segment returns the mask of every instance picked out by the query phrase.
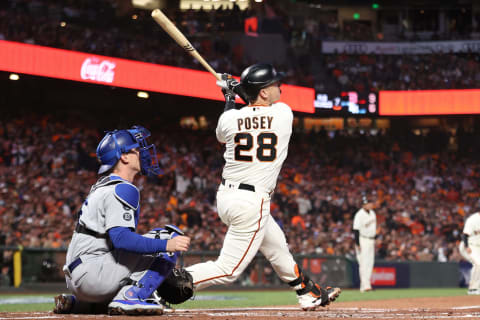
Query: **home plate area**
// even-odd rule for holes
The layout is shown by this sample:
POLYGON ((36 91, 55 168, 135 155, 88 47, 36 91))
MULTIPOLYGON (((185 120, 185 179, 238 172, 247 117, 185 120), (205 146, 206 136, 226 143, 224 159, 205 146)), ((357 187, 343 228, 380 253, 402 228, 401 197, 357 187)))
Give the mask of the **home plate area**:
POLYGON ((141 319, 192 319, 196 320, 217 319, 227 319, 231 320, 240 319, 254 320, 259 319, 265 320, 270 319, 384 319, 480 319, 480 306, 470 306, 468 307, 439 309, 435 308, 393 309, 381 308, 346 308, 332 307, 310 312, 305 312, 292 307, 266 308, 234 308, 212 309, 190 309, 188 310, 178 309, 173 313, 166 313, 160 316, 118 316, 96 315, 58 315, 50 313, 4 313, 0 314, 0 320, 5 319, 78 319, 141 319))
POLYGON ((306 312, 301 310, 296 306, 255 307, 249 308, 179 309, 172 313, 168 312, 160 316, 135 316, 81 315, 58 315, 51 312, 21 312, 0 313, 0 320, 23 319, 74 319, 78 320, 87 319, 180 319, 202 320, 211 319, 245 320, 296 319, 406 319, 446 319, 450 320, 461 319, 480 319, 480 300, 478 296, 456 296, 452 297, 416 298, 362 301, 336 302, 329 306, 315 311, 306 312))

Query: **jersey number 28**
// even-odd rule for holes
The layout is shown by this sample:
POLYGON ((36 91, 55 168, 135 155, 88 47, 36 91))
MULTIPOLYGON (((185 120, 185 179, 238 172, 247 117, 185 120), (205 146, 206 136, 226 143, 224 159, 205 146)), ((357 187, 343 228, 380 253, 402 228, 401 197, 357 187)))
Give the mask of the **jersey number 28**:
MULTIPOLYGON (((274 161, 276 158, 276 152, 277 138, 276 134, 268 132, 262 132, 257 137, 257 141, 256 156, 259 161, 274 161)), ((234 138, 234 141, 236 145, 234 151, 234 159, 238 161, 246 161, 250 162, 254 159, 250 152, 254 146, 254 137, 249 133, 237 133, 234 138)))

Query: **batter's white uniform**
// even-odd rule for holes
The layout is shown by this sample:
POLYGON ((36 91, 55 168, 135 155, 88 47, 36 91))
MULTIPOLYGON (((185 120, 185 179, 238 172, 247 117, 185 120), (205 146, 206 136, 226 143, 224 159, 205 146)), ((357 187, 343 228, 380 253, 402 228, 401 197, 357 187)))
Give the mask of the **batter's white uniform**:
POLYGON ((217 260, 194 265, 186 268, 192 275, 197 290, 213 285, 233 283, 245 269, 259 250, 269 260, 279 277, 285 282, 294 281, 298 276, 295 271, 296 263, 289 251, 284 233, 270 214, 270 195, 275 187, 281 167, 287 155, 289 141, 292 131, 293 114, 289 106, 283 103, 276 103, 270 106, 246 106, 239 110, 233 109, 224 112, 219 119, 216 131, 217 139, 226 145, 224 156, 226 163, 224 167, 222 181, 217 193, 217 205, 219 217, 229 227, 225 237, 223 247, 217 260))
POLYGON ((375 253, 376 219, 376 215, 374 210, 367 210, 362 208, 355 213, 353 224, 353 229, 359 231, 359 244, 360 250, 356 249, 356 255, 359 266, 360 286, 360 291, 371 290, 371 278, 373 270, 375 253))
POLYGON ((460 243, 459 248, 460 252, 464 258, 472 264, 472 266, 469 284, 469 292, 474 291, 478 292, 480 295, 480 211, 471 215, 466 219, 463 231, 463 233, 468 235, 468 247, 472 250, 471 255, 467 252, 463 241, 460 243))

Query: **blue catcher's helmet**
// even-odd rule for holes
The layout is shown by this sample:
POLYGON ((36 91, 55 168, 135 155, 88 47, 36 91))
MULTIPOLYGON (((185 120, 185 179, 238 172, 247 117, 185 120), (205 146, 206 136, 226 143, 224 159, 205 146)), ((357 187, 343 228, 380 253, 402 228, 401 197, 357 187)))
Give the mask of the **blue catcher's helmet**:
POLYGON ((97 147, 96 153, 101 165, 98 171, 99 174, 104 173, 113 168, 120 158, 122 153, 127 153, 134 148, 138 148, 140 157, 141 169, 142 174, 147 175, 157 175, 161 173, 158 163, 155 146, 152 144, 148 145, 146 139, 151 133, 145 128, 141 126, 134 126, 130 129, 115 130, 107 132, 103 139, 100 142, 97 147))

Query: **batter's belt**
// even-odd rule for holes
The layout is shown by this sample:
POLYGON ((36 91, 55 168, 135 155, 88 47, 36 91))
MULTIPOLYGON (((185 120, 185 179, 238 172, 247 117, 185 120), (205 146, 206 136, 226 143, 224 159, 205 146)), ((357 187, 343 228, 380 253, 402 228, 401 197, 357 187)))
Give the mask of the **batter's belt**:
MULTIPOLYGON (((238 189, 246 190, 250 191, 255 192, 255 186, 249 184, 239 183, 238 185, 238 189)), ((226 185, 226 181, 223 177, 221 181, 222 185, 226 185)), ((229 184, 232 186, 233 186, 233 184, 229 184)))
POLYGON ((221 184, 229 188, 235 188, 254 192, 258 191, 259 192, 265 192, 271 195, 273 191, 267 191, 263 188, 256 187, 252 185, 248 184, 235 182, 233 181, 227 180, 222 177, 221 182, 221 184))
POLYGON ((360 235, 360 237, 373 240, 375 239, 375 237, 371 237, 360 235))

